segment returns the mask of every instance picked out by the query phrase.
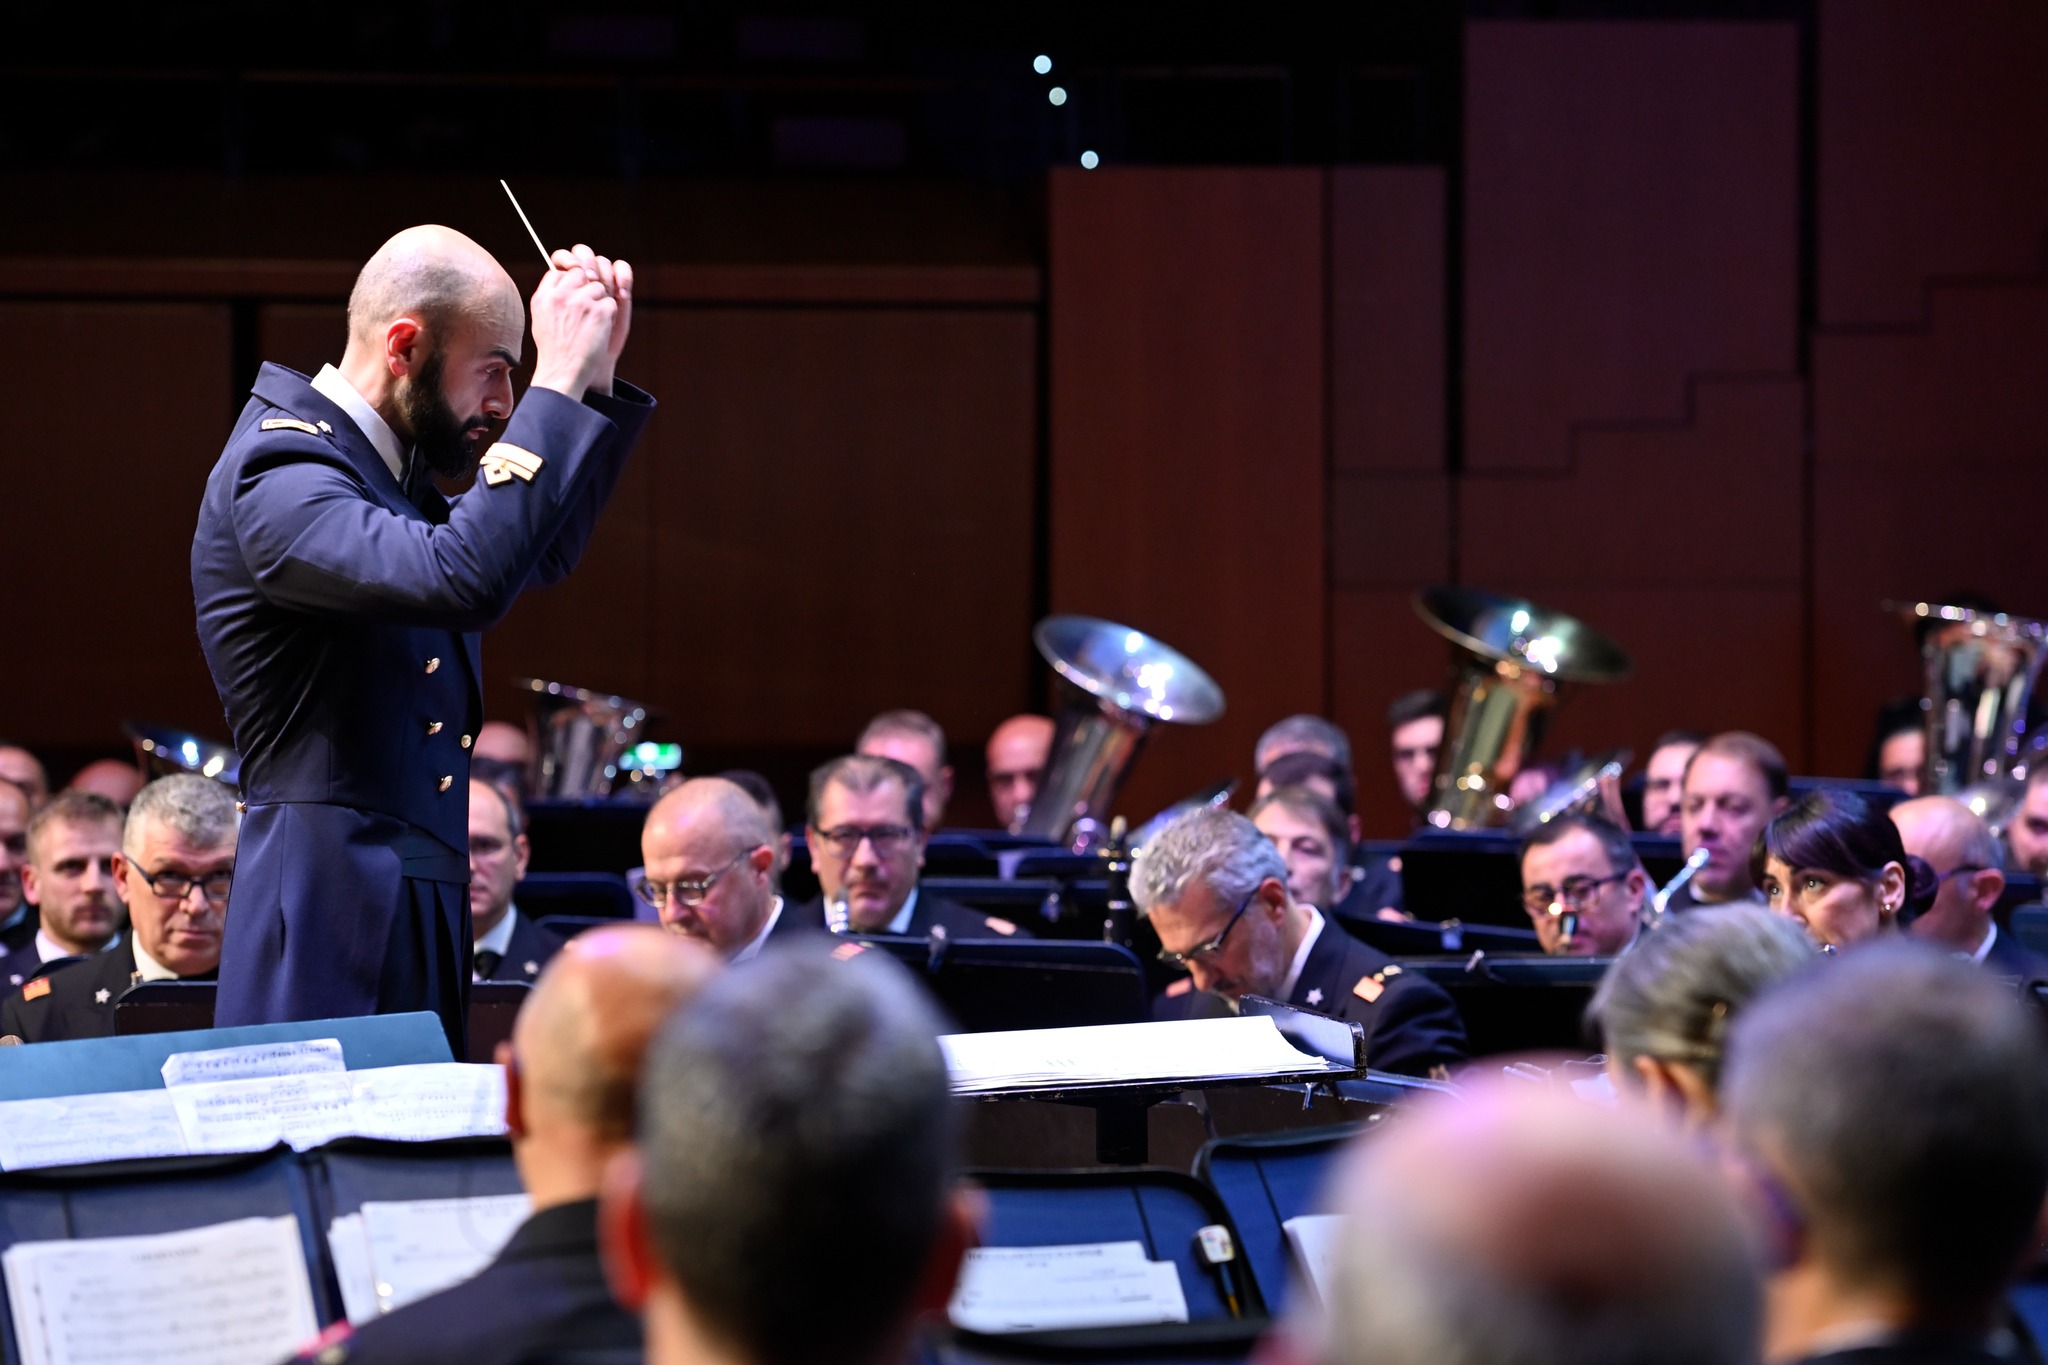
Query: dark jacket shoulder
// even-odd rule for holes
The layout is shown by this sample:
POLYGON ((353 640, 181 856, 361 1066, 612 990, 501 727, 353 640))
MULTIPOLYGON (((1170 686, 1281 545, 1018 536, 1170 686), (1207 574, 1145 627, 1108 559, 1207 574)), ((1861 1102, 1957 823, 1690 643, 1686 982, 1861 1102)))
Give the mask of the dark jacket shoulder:
POLYGON ((46 975, 30 977, 20 988, 11 988, 0 1008, 0 1036, 13 1036, 30 1043, 113 1036, 115 1003, 134 981, 136 967, 131 937, 125 934, 118 943, 95 955, 56 962, 46 975))
POLYGON ((566 941, 522 912, 517 912, 512 933, 501 959, 488 980, 504 982, 534 982, 566 941))

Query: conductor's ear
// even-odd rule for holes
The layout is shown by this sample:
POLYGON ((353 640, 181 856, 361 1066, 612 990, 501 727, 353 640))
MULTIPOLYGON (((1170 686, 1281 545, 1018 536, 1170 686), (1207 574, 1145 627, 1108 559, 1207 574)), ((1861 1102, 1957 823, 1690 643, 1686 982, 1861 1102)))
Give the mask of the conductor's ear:
POLYGON ((966 1252, 980 1244, 979 1232, 986 1212, 986 1199, 980 1189, 963 1183, 955 1188, 942 1209, 939 1229, 919 1287, 914 1308, 919 1315, 943 1316, 947 1312, 966 1252))
POLYGON ((601 1180, 599 1196, 599 1244, 606 1276, 614 1299, 629 1312, 639 1313, 647 1302, 658 1272, 649 1238, 642 1201, 642 1168, 638 1152, 623 1148, 608 1161, 601 1180))
POLYGON ((421 360, 422 328, 416 319, 401 315, 386 326, 384 338, 385 359, 390 374, 396 377, 410 375, 421 360))

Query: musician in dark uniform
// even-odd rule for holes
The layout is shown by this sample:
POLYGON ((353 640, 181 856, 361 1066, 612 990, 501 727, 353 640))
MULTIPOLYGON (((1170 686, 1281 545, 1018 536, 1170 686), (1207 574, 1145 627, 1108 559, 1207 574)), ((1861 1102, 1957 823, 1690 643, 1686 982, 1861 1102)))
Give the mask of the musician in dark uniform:
POLYGON ((29 950, 39 926, 39 917, 22 893, 20 871, 26 862, 27 828, 32 811, 28 793, 11 781, 0 779, 0 958, 29 950))
POLYGON ((515 800, 501 788, 472 777, 468 823, 469 901, 474 945, 472 963, 474 980, 533 983, 565 940, 520 911, 513 900, 516 884, 524 877, 530 857, 530 844, 523 828, 523 816, 515 800))
POLYGON ((612 373, 630 326, 632 271, 582 248, 559 253, 531 299, 536 358, 532 382, 514 410, 511 372, 520 362, 524 318, 511 277, 476 243, 444 227, 416 227, 393 237, 366 264, 351 295, 345 357, 313 378, 267 364, 207 485, 191 556, 199 635, 239 751, 247 812, 222 964, 217 1020, 220 1026, 433 1009, 461 1057, 472 942, 465 888, 469 750, 480 727, 479 632, 503 616, 527 584, 559 580, 575 565, 654 403, 612 373), (472 491, 446 499, 432 481, 480 466, 472 491))
POLYGON ((100 952, 59 962, 0 997, 0 1035, 29 1043, 113 1036, 115 1005, 134 984, 152 980, 213 980, 219 962, 223 919, 236 864, 238 818, 232 793, 218 782, 191 773, 162 777, 144 787, 130 807, 113 863, 113 884, 128 912, 129 930, 100 952))
POLYGON ((1131 880, 1132 899, 1157 930, 1165 962, 1187 968, 1190 977, 1167 990, 1154 1009, 1159 1018, 1185 1018, 1204 1012, 1199 994, 1206 991, 1233 1003, 1243 994, 1257 995, 1364 1025, 1368 1066, 1415 1076, 1440 1076, 1466 1056, 1463 1025, 1450 998, 1433 984, 1402 972, 1393 959, 1350 937, 1313 907, 1289 893, 1287 868, 1277 848, 1250 820, 1231 811, 1204 809, 1184 815, 1147 843, 1135 860, 1131 880))
POLYGON ((806 842, 822 894, 805 903, 787 907, 770 933, 776 936, 827 929, 841 933, 926 937, 937 927, 953 938, 1031 937, 1016 924, 922 892, 917 879, 924 860, 923 780, 915 770, 895 759, 857 753, 833 760, 813 771, 810 780, 806 842))

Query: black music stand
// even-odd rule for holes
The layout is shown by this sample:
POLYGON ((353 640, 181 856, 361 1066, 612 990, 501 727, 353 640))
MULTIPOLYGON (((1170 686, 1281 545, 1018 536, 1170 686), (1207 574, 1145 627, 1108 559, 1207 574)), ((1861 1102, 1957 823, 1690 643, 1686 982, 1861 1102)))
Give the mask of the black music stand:
POLYGON ((1597 1050, 1597 1042, 1589 1045, 1585 1012, 1599 982, 1615 959, 1499 957, 1482 952, 1463 957, 1407 958, 1400 963, 1404 970, 1440 985, 1451 996, 1465 1022, 1471 1056, 1554 1049, 1584 1054, 1597 1050))
POLYGON ((1367 1125, 1352 1123, 1289 1132, 1213 1140, 1205 1145, 1195 1161, 1195 1175, 1213 1188, 1231 1215, 1239 1235, 1240 1255, 1247 1261, 1269 1307, 1279 1309, 1295 1279, 1293 1260, 1283 1224, 1296 1216, 1330 1211, 1321 1206, 1335 1159, 1367 1125))
MULTIPOLYGON (((212 1029, 217 985, 212 982, 165 981, 142 983, 130 988, 115 1003, 115 1033, 117 1037, 212 1029)), ((525 982, 481 982, 471 984, 467 1016, 468 1062, 492 1063, 496 1044, 510 1038, 513 1021, 530 988, 525 982)), ((231 1042, 198 1044, 207 1047, 233 1046, 231 1042)), ((305 1037, 319 1037, 325 1034, 311 1033, 305 1037)))
POLYGON ((949 939, 936 935, 925 939, 871 936, 853 940, 891 955, 918 974, 962 1032, 985 1032, 1143 1022, 1150 1018, 1150 998, 1143 966, 1128 948, 1097 942, 1007 939, 949 939))
POLYGON ((538 800, 527 803, 527 833, 531 849, 529 873, 602 871, 621 875, 641 863, 640 834, 648 808, 645 804, 538 800))
POLYGON ((536 919, 559 915, 631 921, 635 916, 636 901, 624 876, 616 872, 578 872, 532 872, 515 887, 513 899, 521 914, 536 919))
MULTIPOLYGON (((163 1088, 162 1064, 174 1053, 268 1043, 334 1038, 341 1042, 346 1066, 352 1070, 454 1060, 437 1016, 424 1012, 175 1032, 158 1032, 0 1048, 0 1100, 8 1100, 163 1088)), ((170 986, 199 986, 211 983, 151 983, 170 986)), ((126 997, 116 1010, 117 1026, 126 997)))
POLYGON ((1483 950, 1491 954, 1542 955, 1543 950, 1533 930, 1490 925, 1469 925, 1457 919, 1442 921, 1423 920, 1395 921, 1337 916, 1337 923, 1352 936, 1381 951, 1395 957, 1442 954, 1483 950))
POLYGON ((471 983, 467 1019, 468 1062, 477 1063, 493 1063, 498 1043, 510 1041, 517 1015, 532 989, 528 983, 487 981, 471 983))

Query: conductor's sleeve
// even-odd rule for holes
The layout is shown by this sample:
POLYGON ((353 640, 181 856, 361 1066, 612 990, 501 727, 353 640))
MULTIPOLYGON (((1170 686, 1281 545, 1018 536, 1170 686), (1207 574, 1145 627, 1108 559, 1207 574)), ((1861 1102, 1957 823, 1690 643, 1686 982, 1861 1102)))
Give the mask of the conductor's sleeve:
POLYGON ((613 422, 617 435, 592 463, 573 506, 540 558, 534 576, 542 584, 558 582, 573 570, 594 531, 598 519, 622 475, 629 456, 656 404, 647 393, 623 381, 615 381, 613 395, 587 395, 584 403, 613 422))

